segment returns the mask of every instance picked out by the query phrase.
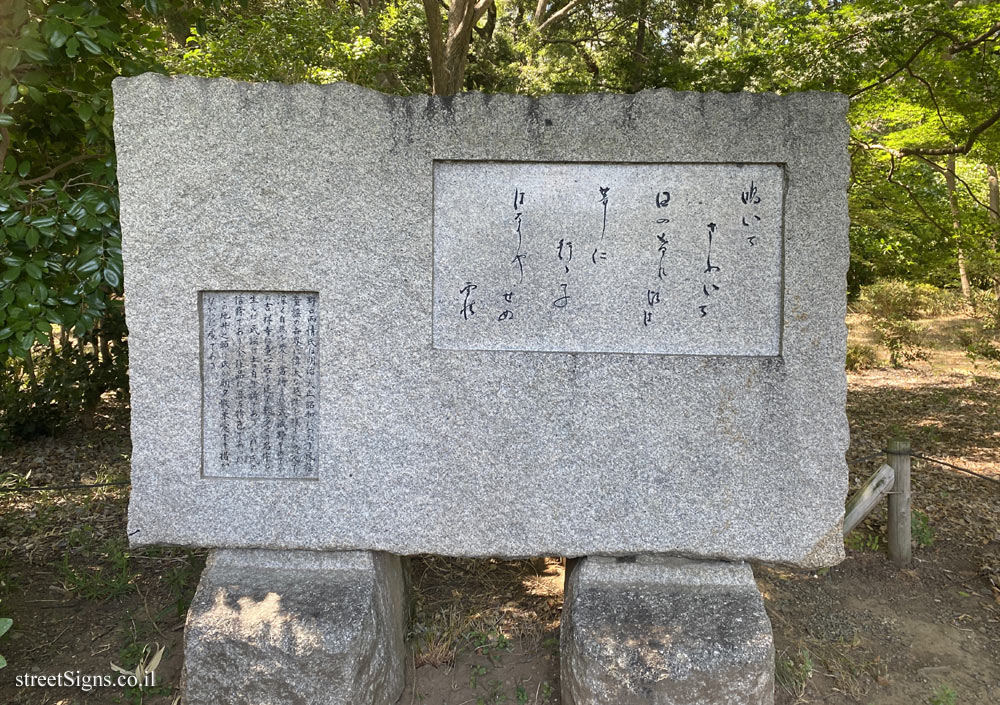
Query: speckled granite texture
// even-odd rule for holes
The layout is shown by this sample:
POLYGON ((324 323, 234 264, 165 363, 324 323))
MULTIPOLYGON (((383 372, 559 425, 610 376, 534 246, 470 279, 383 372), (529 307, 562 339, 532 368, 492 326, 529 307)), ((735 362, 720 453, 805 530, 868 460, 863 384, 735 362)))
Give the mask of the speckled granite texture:
POLYGON ((846 488, 845 276, 848 260, 846 97, 827 93, 719 95, 651 91, 638 94, 530 97, 465 94, 452 99, 391 97, 347 84, 291 86, 146 75, 114 81, 131 370, 133 455, 129 530, 133 545, 167 544, 504 556, 660 553, 823 566, 843 558, 841 526, 846 488), (757 357, 442 349, 434 345, 434 164, 450 161, 781 164, 784 182, 780 354, 757 357), (203 472, 200 291, 318 292, 319 380, 315 478, 210 477, 203 472))
POLYGON ((567 705, 772 705, 774 685, 774 652, 771 626, 748 564, 688 562, 682 559, 643 556, 628 564, 607 556, 584 558, 576 564, 569 575, 561 629, 561 695, 567 705))
POLYGON ((391 705, 402 691, 405 666, 404 628, 408 617, 403 570, 398 556, 365 552, 334 552, 245 550, 219 550, 210 556, 188 613, 185 635, 184 697, 185 705, 391 705))

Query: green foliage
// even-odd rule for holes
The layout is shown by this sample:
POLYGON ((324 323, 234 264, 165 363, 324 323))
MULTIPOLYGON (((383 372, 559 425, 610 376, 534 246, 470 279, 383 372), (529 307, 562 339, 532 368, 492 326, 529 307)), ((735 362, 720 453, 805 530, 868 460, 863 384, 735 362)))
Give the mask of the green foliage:
POLYGON ((477 664, 470 664, 470 677, 469 682, 470 688, 474 690, 477 689, 479 683, 479 679, 487 674, 487 669, 485 665, 477 664))
POLYGON ((924 548, 928 547, 933 544, 934 538, 934 533, 927 515, 919 510, 912 510, 911 515, 911 535, 913 539, 919 547, 924 548))
POLYGON ((879 551, 883 543, 881 536, 875 532, 854 530, 845 539, 845 546, 850 549, 857 551, 861 551, 865 550, 873 552, 879 551))
POLYGON ((253 3, 207 16, 202 30, 192 27, 182 53, 168 55, 166 61, 169 71, 209 77, 224 77, 253 81, 264 81, 328 83, 346 81, 394 93, 420 92, 426 88, 428 77, 422 8, 412 3, 389 3, 365 14, 354 3, 306 0, 295 3, 253 3))
POLYGON ((928 318, 934 318, 959 313, 964 305, 960 294, 956 290, 940 288, 925 282, 917 282, 912 285, 918 304, 918 309, 921 316, 928 318))
POLYGON ((779 655, 775 664, 775 678, 778 684, 789 694, 798 700, 804 696, 808 681, 812 678, 814 671, 814 664, 808 649, 803 649, 794 655, 788 655, 786 651, 779 655))
MULTIPOLYGON (((883 279, 900 279, 943 289, 918 288, 880 302, 872 321, 895 366, 921 356, 914 309, 900 313, 893 306, 914 306, 924 316, 957 311, 958 253, 963 252, 976 311, 1000 329, 1000 300, 980 292, 1000 289, 1000 221, 988 215, 987 165, 1000 165, 1000 123, 989 123, 1000 101, 999 3, 940 0, 760 1, 621 0, 584 6, 514 0, 490 5, 472 31, 464 77, 465 89, 535 95, 597 91, 633 92, 649 88, 738 91, 836 90, 850 94, 851 174, 849 193, 851 258, 848 281, 852 297, 883 279), (948 152, 955 156, 955 186, 950 191, 945 176, 948 152)), ((113 77, 153 70, 249 80, 324 83, 346 80, 393 94, 423 93, 430 89, 428 26, 422 4, 400 0, 244 0, 238 4, 211 0, 6 0, 0 6, 0 428, 0 442, 49 431, 94 407, 103 393, 127 391, 127 356, 110 85, 113 77)), ((848 364, 865 365, 870 356, 858 348, 848 364)))
POLYGON ((467 637, 473 647, 473 651, 487 657, 493 664, 499 664, 502 660, 502 654, 509 651, 511 647, 509 640, 505 635, 495 629, 489 632, 475 631, 468 634, 467 637))
POLYGON ((925 358, 926 354, 921 344, 922 329, 913 319, 920 316, 922 303, 920 295, 913 285, 903 280, 884 280, 862 288, 861 295, 861 310, 869 316, 879 341, 888 350, 890 366, 899 367, 908 362, 925 358))
POLYGON ((972 298, 972 307, 976 314, 983 320, 984 328, 989 331, 1000 332, 1000 294, 1000 287, 991 290, 974 290, 972 298))
POLYGON ((111 80, 116 74, 133 74, 155 67, 154 55, 163 48, 160 29, 142 20, 142 13, 116 0, 8 0, 0 10, 0 254, 0 358, 3 362, 0 438, 50 431, 58 418, 92 405, 104 390, 125 388, 125 366, 121 247, 112 127, 111 80))
POLYGON ((849 343, 847 347, 846 360, 846 369, 849 371, 861 371, 875 368, 879 366, 879 361, 877 351, 873 346, 861 343, 849 343))
MULTIPOLYGON (((13 624, 13 620, 9 618, 0 618, 0 637, 2 637, 9 631, 13 624)), ((0 654, 0 669, 1 669, 7 666, 6 659, 0 654)))
POLYGON ((1000 346, 988 337, 983 335, 975 335, 965 334, 960 336, 960 342, 965 348, 967 357, 974 363, 983 360, 994 363, 1000 363, 1000 346))
POLYGON ((893 319, 915 319, 921 316, 922 300, 915 286, 909 282, 901 279, 885 279, 863 288, 860 299, 861 311, 874 318, 893 319))
POLYGON ((889 354, 889 362, 892 367, 897 368, 902 367, 906 363, 926 359, 926 352, 921 343, 923 330, 917 323, 907 320, 900 320, 876 319, 873 324, 881 344, 886 348, 889 354))
POLYGON ((942 683, 937 686, 933 694, 928 701, 930 705, 956 705, 957 699, 957 694, 955 690, 948 685, 942 683))

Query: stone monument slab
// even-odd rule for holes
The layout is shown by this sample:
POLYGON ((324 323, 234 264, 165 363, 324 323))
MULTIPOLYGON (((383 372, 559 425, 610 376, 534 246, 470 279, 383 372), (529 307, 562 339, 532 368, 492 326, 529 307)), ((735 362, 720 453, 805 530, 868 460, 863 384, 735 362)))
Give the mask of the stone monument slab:
POLYGON ((393 97, 345 84, 291 86, 147 75, 114 81, 132 393, 133 484, 128 531, 134 544, 511 556, 658 553, 821 566, 841 560, 846 471, 845 282, 847 263, 847 99, 834 94, 730 95, 654 91, 622 95, 393 97), (272 313, 282 297, 300 297, 300 310, 278 328, 272 313), (245 326, 220 349, 223 314, 237 314, 245 326), (259 383, 239 389, 237 380, 255 374, 259 383))

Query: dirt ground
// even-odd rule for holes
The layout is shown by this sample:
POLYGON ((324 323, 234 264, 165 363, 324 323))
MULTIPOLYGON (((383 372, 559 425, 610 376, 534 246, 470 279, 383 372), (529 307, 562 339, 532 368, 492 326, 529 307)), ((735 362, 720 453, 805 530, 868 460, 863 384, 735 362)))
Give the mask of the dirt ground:
MULTIPOLYGON (((848 560, 832 569, 816 572, 761 565, 753 566, 774 628, 777 663, 776 702, 878 705, 993 705, 1000 702, 1000 484, 916 460, 913 471, 914 561, 899 571, 885 558, 883 506, 846 538, 848 560)), ((8 666, 0 671, 0 703, 39 705, 81 703, 171 703, 178 693, 184 617, 204 561, 204 553, 175 549, 128 551, 125 533, 127 486, 111 486, 87 491, 0 492, 0 617, 12 617, 15 626, 0 641, 8 666), (115 675, 112 664, 129 671, 150 663, 160 647, 164 647, 153 688, 19 687, 17 678, 61 673, 115 675)), ((543 562, 453 559, 425 556, 410 559, 416 598, 410 630, 410 663, 400 705, 485 705, 489 703, 559 703, 558 625, 562 596, 562 564, 555 556, 543 562)), ((893 435, 909 436, 916 451, 1000 479, 1000 370, 969 361, 953 342, 970 321, 954 317, 929 323, 930 359, 903 370, 879 369, 849 374, 848 414, 853 434, 849 461, 877 453, 893 435)), ((0 489, 128 480, 127 409, 107 405, 92 430, 72 429, 58 437, 39 439, 0 454, 0 489)), ((851 464, 853 487, 875 470, 879 460, 851 464)), ((854 321, 851 340, 864 340, 864 326, 854 321)))

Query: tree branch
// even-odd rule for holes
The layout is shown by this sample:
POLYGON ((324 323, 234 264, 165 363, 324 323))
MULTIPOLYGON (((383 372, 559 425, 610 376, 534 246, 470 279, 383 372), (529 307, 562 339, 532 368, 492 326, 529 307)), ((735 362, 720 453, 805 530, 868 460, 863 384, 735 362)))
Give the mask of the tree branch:
POLYGON ((494 4, 494 0, 480 0, 476 3, 473 18, 473 26, 478 25, 482 18, 494 4))
POLYGON ((933 218, 930 215, 909 187, 901 182, 894 181, 893 177, 895 170, 895 156, 890 153, 890 169, 887 175, 887 181, 892 184, 903 189, 921 212, 926 220, 932 224, 943 233, 946 237, 950 238, 954 235, 953 231, 944 227, 933 218))
POLYGON ((940 122, 944 130, 954 139, 954 133, 948 126, 941 113, 940 108, 932 87, 928 81, 914 72, 911 67, 907 66, 906 70, 909 75, 916 80, 922 83, 926 88, 934 106, 940 122))
POLYGON ((868 85, 850 94, 849 98, 854 98, 871 89, 883 84, 893 78, 908 67, 921 54, 923 50, 942 35, 934 33, 920 44, 910 57, 905 61, 894 71, 880 78, 868 85))
POLYGON ((449 53, 453 53, 453 47, 457 44, 462 43, 462 39, 467 35, 471 35, 471 31, 476 9, 476 4, 474 0, 455 0, 453 3, 453 11, 449 12, 448 45, 449 49, 449 53))
POLYGON ((7 127, 0 127, 0 169, 2 169, 10 143, 10 135, 7 127))
POLYGON ((542 33, 548 28, 562 19, 573 9, 584 0, 569 0, 565 6, 551 15, 537 27, 537 32, 542 33))
POLYGON ((60 171, 74 164, 94 158, 104 156, 100 154, 80 154, 53 167, 48 171, 41 175, 30 179, 25 179, 18 182, 16 186, 27 186, 46 181, 54 176, 60 171))
POLYGON ((947 48, 948 54, 955 54, 969 49, 1000 34, 1000 23, 996 23, 989 29, 985 32, 965 42, 953 44, 947 48))
MULTIPOLYGON (((952 177, 962 184, 971 199, 977 204, 985 209, 994 217, 1000 217, 1000 213, 987 204, 983 202, 975 195, 967 181, 966 181, 956 173, 952 173, 952 177)), ((947 174, 948 170, 932 160, 918 154, 917 157, 932 167, 943 175, 947 174)))
POLYGON ((983 132, 991 127, 1000 120, 1000 110, 997 110, 994 114, 978 125, 973 128, 969 133, 964 145, 952 145, 951 147, 935 148, 921 147, 903 148, 898 151, 901 156, 919 155, 932 156, 945 156, 951 154, 967 154, 975 144, 976 140, 983 132))
POLYGON ((542 22, 542 20, 547 4, 547 0, 538 0, 534 14, 532 18, 532 23, 535 27, 537 29, 542 22))
POLYGON ((894 180, 896 165, 896 158, 900 156, 897 151, 882 145, 874 144, 867 144, 857 139, 852 137, 852 141, 867 150, 872 150, 883 151, 889 156, 890 162, 890 167, 886 178, 887 182, 902 189, 907 194, 923 215, 926 220, 933 225, 945 235, 950 238, 954 234, 952 230, 946 228, 932 218, 919 200, 912 191, 906 184, 894 180))

